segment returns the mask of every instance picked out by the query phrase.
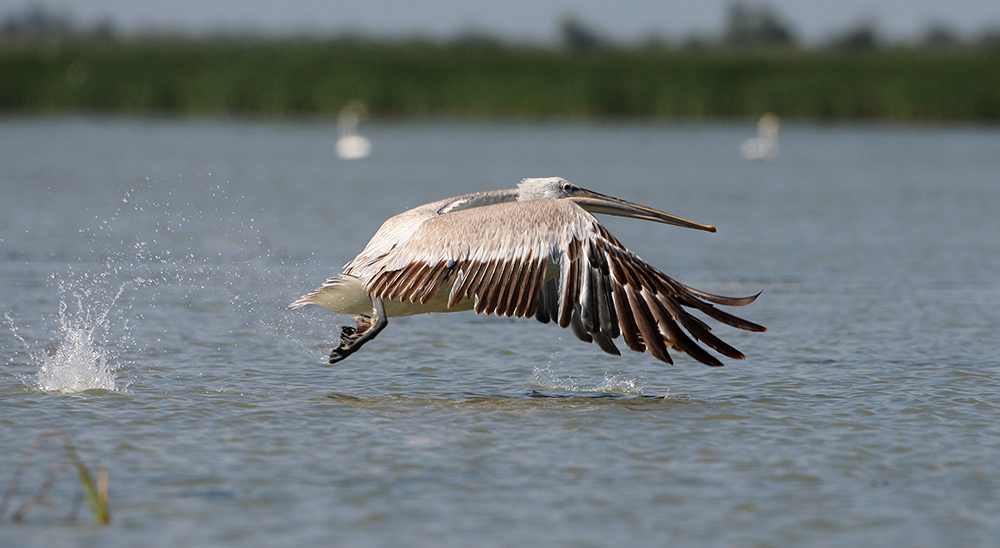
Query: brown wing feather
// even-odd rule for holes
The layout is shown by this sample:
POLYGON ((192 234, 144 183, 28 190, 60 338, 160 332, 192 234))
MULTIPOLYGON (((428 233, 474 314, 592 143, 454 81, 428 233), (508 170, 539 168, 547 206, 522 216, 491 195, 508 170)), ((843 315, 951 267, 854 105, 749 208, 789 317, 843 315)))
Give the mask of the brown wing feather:
POLYGON ((524 270, 523 279, 519 282, 516 303, 514 310, 514 316, 519 318, 524 317, 529 313, 533 313, 535 308, 535 304, 541 291, 541 280, 539 280, 539 271, 541 267, 538 259, 532 259, 524 270))
POLYGON ((448 306, 453 308, 461 299, 471 297, 471 288, 481 280, 490 264, 479 261, 470 261, 465 268, 467 269, 461 284, 457 290, 453 291, 455 296, 449 301, 448 306))
POLYGON ((511 261, 506 264, 510 267, 505 270, 505 278, 501 280, 501 286, 497 292, 497 298, 498 302, 496 314, 509 317, 513 314, 514 308, 517 303, 514 296, 520 282, 521 275, 525 262, 523 261, 511 261))
POLYGON ((715 308, 714 304, 740 306, 751 303, 756 297, 735 298, 716 295, 694 289, 673 280, 626 249, 602 226, 596 225, 581 253, 564 268, 563 275, 571 278, 562 282, 564 293, 560 305, 560 321, 572 311, 566 302, 580 311, 582 329, 591 334, 611 338, 622 336, 628 348, 641 352, 648 349, 658 359, 672 364, 668 349, 673 347, 708 365, 718 366, 723 364, 698 344, 700 342, 727 357, 741 360, 745 355, 712 333, 709 324, 685 311, 685 307, 701 311, 710 317, 728 325, 750 331, 763 331, 764 327, 715 308))
POLYGON ((649 308, 639 291, 629 287, 626 290, 633 315, 640 335, 647 348, 655 358, 668 363, 673 363, 667 351, 666 345, 649 308))
POLYGON ((612 284, 614 302, 618 315, 620 326, 620 331, 627 346, 631 349, 638 352, 644 352, 646 348, 645 344, 641 341, 638 335, 638 328, 632 316, 627 295, 625 286, 620 284, 612 284))

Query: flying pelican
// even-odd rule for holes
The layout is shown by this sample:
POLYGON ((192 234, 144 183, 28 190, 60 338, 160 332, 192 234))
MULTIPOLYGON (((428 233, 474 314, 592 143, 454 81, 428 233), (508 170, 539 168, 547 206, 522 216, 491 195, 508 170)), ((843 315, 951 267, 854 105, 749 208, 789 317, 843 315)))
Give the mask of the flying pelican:
POLYGON ((621 355, 613 340, 621 335, 627 347, 640 353, 647 349, 657 359, 673 364, 667 348, 674 348, 709 366, 722 366, 722 362, 696 343, 696 339, 729 358, 742 359, 746 356, 711 333, 709 325, 685 311, 684 307, 695 309, 723 323, 749 331, 766 331, 764 327, 715 308, 712 303, 739 307, 753 302, 757 296, 734 298, 710 294, 676 282, 627 249, 599 223, 592 213, 615 215, 714 232, 716 227, 699 224, 641 205, 583 189, 560 177, 523 179, 516 189, 481 192, 447 199, 414 208, 387 220, 360 254, 343 271, 288 306, 295 308, 314 303, 337 313, 354 315, 356 326, 343 326, 340 345, 332 350, 328 362, 333 364, 351 355, 385 328, 389 318, 423 313, 473 310, 480 313, 519 317, 533 316, 544 324, 553 321, 586 342, 596 342, 606 353, 621 355))

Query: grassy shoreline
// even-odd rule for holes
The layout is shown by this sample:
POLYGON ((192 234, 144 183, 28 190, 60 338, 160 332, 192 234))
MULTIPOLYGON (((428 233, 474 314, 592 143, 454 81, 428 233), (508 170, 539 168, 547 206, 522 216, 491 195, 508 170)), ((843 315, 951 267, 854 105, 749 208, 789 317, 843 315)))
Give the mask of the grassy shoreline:
POLYGON ((0 114, 91 113, 139 115, 230 115, 272 117, 307 116, 332 117, 353 98, 366 103, 373 118, 552 119, 744 119, 772 111, 783 118, 828 121, 892 121, 1000 123, 1000 51, 879 50, 861 53, 782 51, 742 54, 721 51, 694 52, 660 49, 612 49, 580 54, 551 49, 484 44, 376 43, 357 41, 199 41, 155 40, 148 41, 0 43, 0 114))

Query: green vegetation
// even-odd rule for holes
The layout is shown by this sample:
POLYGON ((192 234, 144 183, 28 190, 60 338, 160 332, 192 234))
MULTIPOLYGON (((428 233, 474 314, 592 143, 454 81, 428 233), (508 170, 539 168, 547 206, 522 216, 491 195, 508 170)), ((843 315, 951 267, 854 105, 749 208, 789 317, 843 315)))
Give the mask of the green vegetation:
POLYGON ((1000 122, 1000 51, 993 49, 878 49, 858 51, 776 48, 740 53, 731 48, 702 51, 668 47, 598 48, 582 52, 567 49, 504 45, 488 41, 442 42, 376 42, 358 39, 316 40, 184 40, 163 38, 146 40, 41 40, 0 42, 0 114, 30 114, 74 112, 152 115, 333 116, 353 98, 365 102, 374 118, 448 117, 485 119, 608 118, 699 119, 751 118, 770 111, 784 118, 820 120, 876 120, 1000 122))
MULTIPOLYGON (((56 480, 67 468, 72 467, 77 471, 81 489, 86 497, 96 524, 103 525, 111 524, 111 516, 108 501, 108 472, 106 467, 100 466, 96 485, 88 469, 80 457, 75 447, 71 442, 67 433, 61 430, 55 430, 40 434, 27 448, 9 483, 0 498, 0 522, 5 517, 7 509, 17 493, 26 469, 32 464, 32 460, 40 448, 51 438, 61 438, 66 458, 48 470, 42 483, 35 492, 14 511, 12 518, 15 522, 22 521, 31 510, 47 499, 48 495, 56 480)), ((71 522, 76 520, 76 510, 79 508, 75 505, 67 519, 71 522)))

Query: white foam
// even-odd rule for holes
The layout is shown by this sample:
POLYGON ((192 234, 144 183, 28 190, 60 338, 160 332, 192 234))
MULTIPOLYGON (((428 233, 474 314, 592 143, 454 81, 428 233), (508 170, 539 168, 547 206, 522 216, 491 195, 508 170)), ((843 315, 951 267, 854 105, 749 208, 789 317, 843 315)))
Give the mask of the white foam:
POLYGON ((80 326, 70 323, 64 325, 58 347, 53 355, 39 358, 40 364, 35 380, 37 387, 41 390, 49 392, 74 393, 93 389, 116 390, 116 365, 114 361, 113 353, 95 340, 94 329, 98 326, 80 326))
POLYGON ((591 377, 583 378, 570 376, 560 377, 552 368, 551 364, 543 368, 535 366, 531 379, 526 383, 528 386, 546 389, 573 392, 596 393, 613 393, 629 395, 643 395, 644 382, 641 378, 618 372, 605 372, 602 378, 591 377))
POLYGON ((48 392, 73 393, 97 389, 115 391, 125 390, 117 385, 119 368, 117 353, 127 345, 127 329, 123 326, 112 326, 109 316, 126 284, 110 290, 87 275, 74 280, 75 284, 59 283, 60 302, 57 316, 54 340, 49 342, 49 348, 33 350, 26 340, 19 335, 10 314, 5 316, 15 334, 30 351, 30 363, 38 368, 34 378, 25 380, 40 390, 48 392), (84 289, 74 286, 82 282, 91 287, 84 289))

